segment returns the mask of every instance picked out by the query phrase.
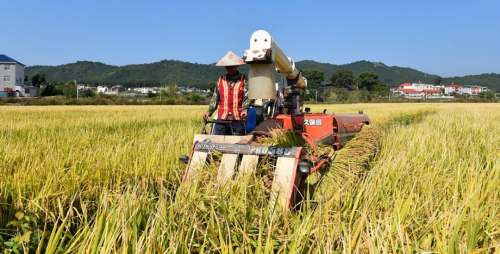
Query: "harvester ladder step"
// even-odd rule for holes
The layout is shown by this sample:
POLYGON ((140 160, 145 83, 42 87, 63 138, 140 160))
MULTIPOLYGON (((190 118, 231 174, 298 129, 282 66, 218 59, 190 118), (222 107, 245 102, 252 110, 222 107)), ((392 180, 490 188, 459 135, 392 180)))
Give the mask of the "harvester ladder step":
POLYGON ((271 197, 274 205, 274 202, 279 202, 286 210, 290 204, 290 194, 293 193, 294 184, 292 181, 294 178, 293 174, 297 171, 294 170, 295 158, 282 157, 278 157, 276 164, 274 179, 272 185, 271 197))
POLYGON ((258 155, 243 155, 238 167, 238 160, 239 154, 224 154, 222 158, 218 173, 217 180, 219 184, 223 185, 229 180, 231 180, 236 172, 236 168, 238 168, 238 173, 242 176, 252 173, 256 167, 258 163, 259 157, 258 155))
POLYGON ((223 185, 234 176, 236 166, 238 158, 238 154, 223 154, 221 162, 218 173, 217 180, 219 184, 223 185))
POLYGON ((243 155, 243 157, 240 164, 239 170, 240 174, 245 175, 247 175, 253 172, 257 166, 258 164, 259 156, 257 155, 243 155))
POLYGON ((204 167, 207 160, 207 157, 208 153, 199 151, 194 151, 189 166, 189 170, 188 172, 187 179, 191 179, 196 173, 197 171, 202 169, 204 167))
MULTIPOLYGON (((187 179, 191 179, 195 176, 197 171, 202 170, 207 162, 207 158, 208 154, 207 152, 198 151, 194 151, 188 167, 187 175, 187 179)), ((201 142, 206 140, 210 140, 210 142, 217 143, 226 143, 233 144, 239 141, 243 137, 239 136, 233 136, 215 135, 211 135, 195 134, 193 142, 201 142)), ((225 179, 226 178, 225 174, 230 174, 225 172, 220 176, 225 179)), ((230 168, 229 164, 231 163, 225 162, 228 168, 230 168)), ((234 175, 234 169, 233 172, 234 175)), ((230 159, 225 159, 228 160, 230 159)))

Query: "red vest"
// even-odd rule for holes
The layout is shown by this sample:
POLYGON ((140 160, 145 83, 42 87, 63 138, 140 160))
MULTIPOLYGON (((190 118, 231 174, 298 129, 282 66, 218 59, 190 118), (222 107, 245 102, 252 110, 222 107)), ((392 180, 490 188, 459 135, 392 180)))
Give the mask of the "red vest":
POLYGON ((227 74, 220 77, 218 82, 219 92, 219 100, 218 119, 227 120, 230 111, 234 120, 240 120, 242 111, 242 103, 244 95, 244 85, 246 76, 242 74, 240 80, 234 83, 233 87, 230 87, 228 80, 228 76, 227 74))

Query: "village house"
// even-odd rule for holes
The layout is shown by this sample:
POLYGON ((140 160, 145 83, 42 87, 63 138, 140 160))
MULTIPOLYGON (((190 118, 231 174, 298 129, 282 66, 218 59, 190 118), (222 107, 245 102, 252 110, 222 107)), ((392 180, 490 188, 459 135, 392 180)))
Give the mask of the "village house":
POLYGON ((391 88, 391 92, 402 95, 408 98, 450 98, 449 95, 453 93, 460 94, 468 94, 472 96, 477 96, 481 92, 489 91, 487 87, 475 86, 462 86, 454 84, 447 85, 445 86, 441 85, 437 85, 416 83, 403 83, 396 89, 391 88), (415 93, 417 92, 424 92, 422 93, 415 93))
POLYGON ((437 88, 432 84, 424 84, 418 83, 414 83, 413 82, 412 87, 417 91, 432 90, 431 89, 435 90, 437 88))
POLYGON ((427 84, 419 83, 404 83, 399 86, 399 89, 413 89, 417 91, 438 90, 444 88, 444 86, 440 85, 427 84))
POLYGON ((400 89, 414 89, 414 88, 411 83, 404 83, 400 85, 399 88, 400 89))
POLYGON ((421 99, 430 98, 428 99, 435 98, 443 98, 443 93, 441 89, 445 86, 429 84, 415 83, 402 83, 398 89, 393 91, 393 92, 401 95, 407 98, 421 99))
POLYGON ((3 54, 0 54, 0 97, 34 97, 39 96, 40 91, 40 87, 25 86, 24 80, 25 70, 25 65, 3 54))
POLYGON ((445 86, 444 90, 445 94, 452 94, 450 93, 462 94, 463 90, 462 92, 462 86, 454 84, 449 85, 445 86))
POLYGON ((133 88, 133 92, 134 91, 138 92, 142 94, 147 94, 148 92, 157 93, 158 87, 142 87, 138 88, 133 88))
POLYGON ((426 99, 427 98, 434 98, 432 97, 442 98, 443 93, 442 90, 438 89, 427 89, 422 91, 424 94, 426 99))
POLYGON ((107 85, 102 85, 104 86, 99 85, 96 89, 96 93, 100 94, 117 95, 118 95, 119 89, 121 87, 120 85, 116 85, 109 89, 107 85))
POLYGON ((484 92, 488 91, 488 89, 487 87, 475 86, 464 86, 460 88, 462 94, 467 94, 473 96, 478 96, 480 92, 484 92))
POLYGON ((443 98, 443 95, 442 90, 438 89, 430 89, 419 91, 415 89, 403 89, 399 88, 398 91, 399 94, 405 96, 406 98, 417 99, 422 99, 429 98, 427 99, 439 98, 443 98))
MULTIPOLYGON (((402 95, 408 98, 422 98, 422 91, 418 91, 412 88, 404 89, 405 88, 400 88, 396 91, 398 91, 398 94, 402 95)), ((409 86, 404 86, 407 87, 409 86)), ((411 85, 410 86, 411 88, 411 85)))
POLYGON ((414 89, 406 89, 403 91, 403 95, 405 95, 405 97, 409 98, 413 98, 417 99, 422 98, 423 94, 422 91, 417 91, 414 89))

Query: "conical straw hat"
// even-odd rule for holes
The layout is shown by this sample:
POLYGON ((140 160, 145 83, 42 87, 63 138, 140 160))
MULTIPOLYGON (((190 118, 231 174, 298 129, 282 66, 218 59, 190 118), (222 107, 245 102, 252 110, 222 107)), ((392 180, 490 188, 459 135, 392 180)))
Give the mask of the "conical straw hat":
POLYGON ((237 66, 245 64, 242 58, 241 58, 235 54, 231 51, 230 51, 215 65, 218 66, 237 66))

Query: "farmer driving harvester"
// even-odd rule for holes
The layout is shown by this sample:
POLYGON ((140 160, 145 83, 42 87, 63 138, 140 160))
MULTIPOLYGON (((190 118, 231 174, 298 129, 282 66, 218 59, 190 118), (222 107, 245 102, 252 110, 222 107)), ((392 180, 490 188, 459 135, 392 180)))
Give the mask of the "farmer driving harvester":
POLYGON ((247 117, 247 112, 250 107, 250 101, 248 98, 248 90, 247 77, 239 72, 237 69, 239 65, 245 64, 242 58, 239 57, 230 50, 215 66, 224 66, 228 74, 223 75, 218 79, 209 107, 208 111, 203 114, 203 119, 206 120, 218 109, 217 116, 217 120, 225 120, 225 123, 216 123, 214 126, 214 130, 213 134, 218 135, 244 135, 245 131, 245 127, 244 122, 247 117))

